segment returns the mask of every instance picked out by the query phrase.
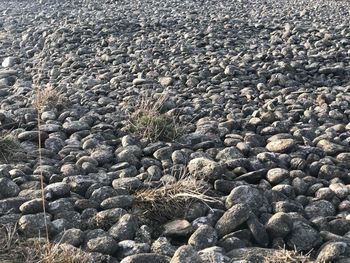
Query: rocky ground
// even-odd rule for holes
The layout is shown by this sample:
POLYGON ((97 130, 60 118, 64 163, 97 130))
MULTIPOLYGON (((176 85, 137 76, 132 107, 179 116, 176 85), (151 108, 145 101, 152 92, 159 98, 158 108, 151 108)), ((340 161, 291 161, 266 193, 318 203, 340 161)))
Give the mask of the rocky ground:
MULTIPOLYGON (((16 136, 19 144, 0 166, 0 225, 18 222, 19 233, 29 238, 42 236, 45 231, 40 185, 41 173, 44 179, 48 231, 53 242, 59 241, 86 251, 92 262, 152 263, 213 262, 264 262, 258 254, 269 254, 282 247, 307 253, 318 262, 350 262, 350 7, 349 1, 321 0, 310 1, 296 0, 235 1, 157 0, 80 0, 38 1, 2 0, 0 4, 0 131, 16 136), (180 209, 171 206, 178 203, 163 201, 171 208, 164 214, 140 215, 140 192, 178 182, 191 175, 205 195, 182 200, 180 209), (159 116, 170 116, 181 128, 181 134, 173 139, 142 136, 130 128, 134 112, 147 105, 158 105, 159 116), (38 130, 38 109, 40 117, 40 134, 38 130)), ((145 205, 144 209, 143 213, 153 208, 145 205)))

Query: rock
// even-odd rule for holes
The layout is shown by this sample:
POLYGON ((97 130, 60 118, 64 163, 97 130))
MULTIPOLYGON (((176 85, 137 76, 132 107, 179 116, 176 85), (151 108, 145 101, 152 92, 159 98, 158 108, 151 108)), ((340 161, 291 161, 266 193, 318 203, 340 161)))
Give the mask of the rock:
POLYGON ((251 210, 249 206, 245 204, 237 204, 230 207, 230 209, 226 211, 216 224, 215 229, 217 230, 219 238, 232 232, 239 226, 246 221, 247 221, 250 216, 251 212, 251 210))
POLYGON ((124 258, 128 256, 134 255, 136 254, 147 253, 150 251, 150 247, 149 244, 143 243, 138 243, 132 240, 125 240, 120 242, 119 241, 118 246, 119 247, 118 254, 119 258, 124 258))
POLYGON ((258 189, 252 186, 248 185, 242 185, 234 188, 226 199, 225 205, 227 209, 231 208, 233 205, 238 204, 245 204, 249 206, 251 210, 255 213, 260 212, 268 212, 270 209, 268 202, 266 198, 262 192, 258 189))
POLYGON ((151 251, 155 253, 171 257, 173 256, 176 250, 176 247, 172 245, 168 239, 169 238, 163 237, 159 237, 158 239, 153 242, 151 247, 151 251))
POLYGON ((126 214, 121 217, 117 223, 110 228, 108 232, 114 239, 118 241, 127 240, 133 240, 135 236, 137 228, 137 222, 135 218, 131 215, 130 214, 126 214))
POLYGON ((90 128, 90 127, 86 122, 78 121, 70 121, 72 122, 67 122, 63 123, 62 127, 63 129, 66 133, 70 134, 81 131, 85 130, 89 130, 90 128))
POLYGON ((266 145, 266 149, 271 152, 282 153, 286 153, 291 151, 295 148, 296 144, 294 140, 292 139, 281 139, 279 140, 275 140, 270 142, 266 145))
POLYGON ((17 184, 12 181, 11 179, 5 178, 0 178, 0 199, 8 198, 17 196, 20 191, 20 189, 17 184))
POLYGON ((336 211, 332 203, 326 200, 317 200, 319 201, 314 201, 306 206, 305 209, 306 216, 310 219, 319 216, 324 216, 322 217, 332 216, 336 214, 336 211))
POLYGON ((286 241, 287 244, 290 249, 296 249, 302 251, 308 251, 313 248, 316 247, 322 243, 322 240, 320 234, 313 228, 309 225, 301 221, 297 221, 293 223, 293 227, 290 235, 287 236, 286 241))
POLYGON ((264 225, 260 223, 256 216, 252 214, 251 214, 250 218, 246 221, 247 225, 255 240, 260 246, 267 247, 267 246, 269 243, 269 237, 264 225))
POLYGON ((19 230, 23 233, 28 237, 37 237, 46 233, 46 228, 45 223, 46 223, 49 236, 51 234, 54 228, 53 227, 50 216, 47 213, 46 217, 46 221, 43 213, 37 213, 39 214, 34 214, 24 215, 20 218, 18 223, 19 227, 19 230))
POLYGON ((84 238, 84 233, 79 229, 74 228, 66 230, 65 231, 59 234, 56 238, 57 241, 62 244, 69 244, 75 247, 79 247, 83 242, 84 238))
POLYGON ((116 196, 108 198, 103 201, 102 201, 101 205, 100 205, 102 209, 122 208, 130 208, 134 200, 134 197, 130 195, 118 195, 120 196, 116 196))
POLYGON ((290 217, 287 213, 279 212, 278 212, 271 217, 266 224, 266 228, 269 234, 274 238, 278 237, 282 237, 282 238, 288 235, 292 229, 293 225, 292 219, 290 217))
POLYGON ((20 62, 19 58, 15 57, 7 57, 3 60, 2 65, 2 67, 6 68, 13 67, 14 65, 19 63, 20 62))
POLYGON ((209 247, 211 248, 207 248, 200 251, 198 253, 203 263, 204 262, 209 262, 222 263, 226 263, 230 262, 230 261, 229 257, 225 256, 225 253, 222 248, 218 247, 209 247))
POLYGON ((140 180, 140 179, 133 177, 135 178, 120 178, 113 180, 112 184, 113 186, 113 188, 120 188, 120 187, 132 190, 135 190, 141 187, 142 183, 140 180))
POLYGON ((289 175, 289 171, 285 169, 279 168, 273 168, 268 171, 266 177, 269 182, 274 185, 278 184, 282 182, 286 179, 287 179, 289 175))
POLYGON ((345 148, 342 146, 325 139, 322 139, 317 143, 317 147, 321 148, 327 155, 335 155, 337 154, 345 151, 345 148))
POLYGON ((138 254, 130 256, 129 256, 123 259, 120 263, 146 263, 144 262, 151 263, 169 263, 171 259, 169 257, 162 255, 161 255, 154 253, 140 253, 142 254, 138 254))
POLYGON ((1 200, 0 201, 0 216, 5 215, 11 213, 18 213, 20 212, 19 207, 29 199, 22 197, 11 197, 13 198, 9 198, 1 200))
POLYGON ((316 262, 327 262, 325 263, 332 262, 336 262, 334 261, 340 257, 345 251, 348 246, 346 243, 342 242, 329 242, 322 246, 320 250, 316 259, 316 262))
POLYGON ((209 159, 203 158, 195 158, 190 161, 187 167, 190 174, 200 179, 209 180, 215 180, 215 179, 220 177, 224 173, 224 169, 223 166, 216 162, 209 159))
POLYGON ((171 263, 202 263, 201 259, 196 251, 189 245, 185 245, 180 247, 176 250, 176 251, 170 262, 171 263))
POLYGON ((71 188, 69 184, 61 182, 57 182, 59 183, 53 183, 45 187, 45 192, 48 193, 48 192, 52 194, 54 198, 58 198, 65 197, 70 195, 70 190, 71 188))
POLYGON ((173 81, 174 80, 170 77, 161 77, 160 79, 159 77, 159 82, 163 87, 167 87, 171 85, 172 85, 173 81))
MULTIPOLYGON (((19 209, 22 213, 23 214, 35 214, 43 212, 43 203, 41 198, 37 198, 32 200, 31 200, 24 203, 19 207, 19 209)), ((44 202, 46 210, 48 207, 48 205, 46 201, 44 202)))
POLYGON ((190 237, 188 241, 188 244, 193 246, 196 250, 199 250, 213 246, 215 246, 218 238, 217 235, 216 230, 212 227, 208 225, 203 225, 198 228, 190 237))
POLYGON ((91 239, 87 242, 87 246, 90 251, 94 252, 98 252, 104 254, 112 255, 116 253, 118 249, 118 245, 117 243, 112 237, 108 236, 101 236, 103 237, 99 237, 91 239))
POLYGON ((217 159, 215 160, 221 161, 223 162, 228 161, 232 159, 235 159, 244 157, 242 153, 238 148, 234 147, 227 147, 229 148, 225 148, 218 153, 215 158, 217 159))
POLYGON ((174 220, 170 222, 165 224, 163 227, 163 235, 165 236, 174 237, 189 236, 192 232, 192 227, 190 223, 186 220, 182 220, 181 219, 177 220, 174 220))

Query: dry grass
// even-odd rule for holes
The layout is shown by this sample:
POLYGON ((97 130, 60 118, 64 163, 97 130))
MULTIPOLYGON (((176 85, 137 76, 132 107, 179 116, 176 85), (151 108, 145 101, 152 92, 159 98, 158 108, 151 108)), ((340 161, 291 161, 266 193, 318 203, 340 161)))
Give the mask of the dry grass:
POLYGON ((310 263, 315 262, 309 257, 309 253, 305 255, 295 250, 293 251, 288 250, 284 249, 280 249, 280 250, 275 251, 270 254, 266 255, 264 260, 263 263, 310 263))
POLYGON ((14 157, 15 157, 16 151, 17 153, 20 149, 20 145, 16 137, 8 132, 4 132, 0 133, 0 163, 7 162, 14 157))
POLYGON ((68 245, 46 243, 46 241, 42 239, 26 240, 18 234, 16 225, 6 225, 0 227, 0 262, 3 263, 85 263, 89 262, 89 259, 85 253, 80 250, 68 245))
POLYGON ((184 125, 178 121, 178 116, 170 116, 165 113, 161 113, 161 110, 165 102, 168 98, 168 96, 164 95, 155 100, 153 98, 150 94, 148 94, 141 97, 139 101, 129 102, 132 106, 136 110, 129 115, 129 131, 135 134, 137 137, 147 139, 150 141, 164 140, 165 141, 172 141, 182 135, 185 129, 185 125, 184 125))
POLYGON ((202 202, 208 205, 210 203, 219 201, 219 199, 209 195, 210 188, 205 182, 186 175, 186 173, 184 173, 179 180, 173 183, 166 183, 156 188, 142 189, 135 192, 134 212, 143 220, 163 223, 170 220, 183 217, 190 205, 194 202, 202 202))
POLYGON ((53 108, 60 104, 65 106, 66 102, 61 91, 58 90, 51 86, 48 86, 42 89, 36 88, 35 93, 35 95, 33 99, 32 104, 37 110, 41 110, 45 107, 53 108))

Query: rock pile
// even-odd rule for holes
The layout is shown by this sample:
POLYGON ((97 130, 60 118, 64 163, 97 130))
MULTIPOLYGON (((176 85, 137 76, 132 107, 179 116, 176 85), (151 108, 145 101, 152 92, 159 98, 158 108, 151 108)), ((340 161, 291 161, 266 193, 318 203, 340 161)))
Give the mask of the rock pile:
POLYGON ((0 129, 17 136, 21 147, 10 160, 0 165, 0 224, 17 223, 22 234, 28 237, 39 237, 45 230, 45 220, 52 241, 65 243, 88 252, 92 262, 153 263, 216 262, 263 262, 263 256, 283 247, 308 253, 318 262, 349 262, 350 252, 350 30, 349 2, 332 0, 200 1, 189 0, 143 1, 110 0, 38 1, 2 0, 0 7, 0 129), (212 202, 191 201, 181 215, 161 222, 144 220, 135 210, 136 192, 181 180, 181 170, 203 182, 209 187, 207 194, 217 200, 212 202), (157 108, 160 114, 171 116, 186 129, 173 141, 152 141, 132 135, 129 117, 146 97, 146 103, 156 104, 162 99, 157 108), (44 179, 45 215, 41 198, 40 177, 44 179), (38 108, 40 119, 40 134, 38 130, 38 108))

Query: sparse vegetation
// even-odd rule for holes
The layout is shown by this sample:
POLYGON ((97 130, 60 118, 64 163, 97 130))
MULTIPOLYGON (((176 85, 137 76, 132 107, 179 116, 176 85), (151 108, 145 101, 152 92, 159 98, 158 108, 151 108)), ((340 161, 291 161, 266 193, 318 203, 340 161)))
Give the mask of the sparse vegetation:
POLYGON ((283 248, 265 256, 263 263, 310 263, 314 262, 309 256, 308 254, 304 255, 303 254, 299 252, 294 250, 294 251, 287 250, 283 248))
POLYGON ((16 152, 18 152, 20 148, 20 145, 16 137, 16 136, 13 135, 7 132, 0 134, 0 163, 4 162, 8 162, 11 158, 15 156, 16 152))
POLYGON ((142 189, 135 192, 135 201, 134 212, 139 215, 140 218, 157 222, 164 222, 171 219, 180 218, 184 215, 186 211, 193 202, 198 202, 198 201, 206 203, 214 202, 218 202, 218 199, 208 194, 210 189, 205 182, 186 175, 185 173, 179 180, 173 183, 167 183, 156 188, 142 189))
POLYGON ((80 250, 71 246, 57 243, 57 244, 46 243, 46 241, 42 239, 26 239, 18 233, 16 225, 4 225, 0 227, 0 262, 3 263, 81 263, 90 262, 86 254, 80 250))
POLYGON ((52 86, 48 86, 48 87, 41 89, 37 88, 33 99, 32 104, 37 110, 41 110, 45 107, 47 107, 52 108, 57 106, 58 105, 65 105, 66 103, 63 96, 61 96, 61 91, 57 90, 53 87, 52 86))
POLYGON ((150 141, 155 141, 159 140, 170 141, 174 140, 183 134, 184 130, 184 125, 180 122, 176 116, 171 116, 165 113, 161 113, 161 109, 163 105, 167 98, 167 96, 162 96, 156 100, 155 100, 149 95, 142 97, 140 101, 136 103, 135 107, 137 110, 130 114, 129 118, 130 124, 130 131, 139 137, 147 139, 150 141))

